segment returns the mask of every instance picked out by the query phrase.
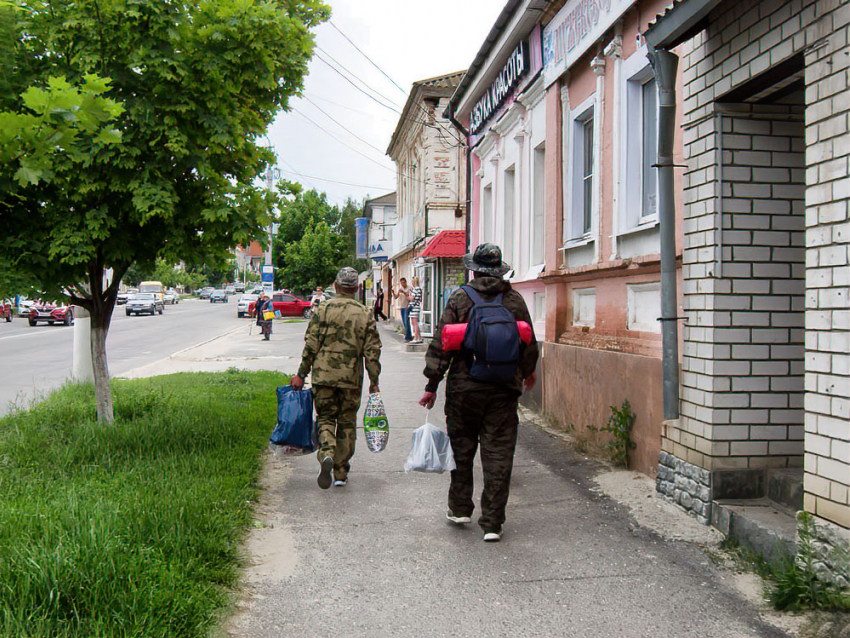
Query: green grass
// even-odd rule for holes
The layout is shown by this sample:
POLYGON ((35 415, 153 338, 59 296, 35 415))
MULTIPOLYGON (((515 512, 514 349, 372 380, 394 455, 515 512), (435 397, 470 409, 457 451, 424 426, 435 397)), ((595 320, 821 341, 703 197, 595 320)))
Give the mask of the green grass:
POLYGON ((92 386, 66 386, 31 409, 0 420, 0 637, 59 637, 202 636, 215 624, 237 581, 240 562, 239 545, 251 521, 262 451, 266 446, 276 413, 275 387, 285 384, 286 376, 271 372, 248 373, 233 370, 218 374, 185 374, 113 383, 116 422, 108 427, 96 425, 92 386))

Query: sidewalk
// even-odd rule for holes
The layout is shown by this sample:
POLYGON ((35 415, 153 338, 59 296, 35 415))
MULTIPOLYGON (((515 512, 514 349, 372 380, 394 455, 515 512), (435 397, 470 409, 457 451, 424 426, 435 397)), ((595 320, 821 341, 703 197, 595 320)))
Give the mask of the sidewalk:
MULTIPOLYGON (((427 412, 415 404, 424 389, 424 354, 406 352, 401 336, 384 324, 381 388, 390 418, 390 446, 378 455, 369 452, 360 430, 348 486, 324 491, 316 486, 316 457, 267 457, 262 479, 264 490, 245 549, 248 558, 242 598, 219 634, 233 638, 314 637, 562 636, 741 637, 793 635, 767 624, 756 605, 733 585, 742 578, 717 566, 699 546, 715 544, 720 537, 655 496, 652 480, 630 472, 613 472, 571 451, 561 439, 527 414, 521 426, 503 542, 486 545, 476 524, 457 529, 444 520, 449 475, 404 474, 403 469, 412 431, 424 422, 427 412), (629 509, 604 495, 604 491, 629 504, 629 509)), ((191 370, 272 369, 293 373, 299 362, 306 323, 276 324, 271 343, 263 341, 246 326, 127 374, 132 377, 191 370)), ((444 427, 442 385, 437 405, 429 417, 434 424, 444 427)), ((476 503, 481 489, 481 472, 476 466, 476 503)))
MULTIPOLYGON (((381 325, 383 347, 381 387, 391 423, 390 445, 380 455, 369 452, 360 430, 348 486, 322 491, 316 485, 316 457, 268 457, 263 477, 265 491, 246 548, 249 558, 243 598, 222 631, 230 637, 327 636, 367 637, 452 636, 789 636, 764 622, 757 609, 732 586, 733 575, 714 565, 694 543, 667 539, 634 521, 627 509, 603 495, 592 477, 601 472, 608 487, 639 503, 634 510, 641 521, 651 525, 670 515, 678 520, 668 537, 710 543, 718 537, 653 496, 651 480, 629 473, 612 474, 570 451, 561 440, 530 423, 522 423, 504 539, 500 544, 484 544, 477 524, 461 529, 448 525, 444 518, 449 475, 404 474, 403 468, 412 431, 424 422, 427 413, 415 403, 424 389, 423 353, 406 353, 400 335, 381 325)), ((223 365, 229 348, 263 353, 244 362, 245 366, 268 365, 289 373, 297 367, 305 324, 291 324, 276 330, 270 350, 262 350, 241 333, 228 336, 210 350, 223 365)), ((429 417, 432 422, 444 428, 442 387, 438 404, 429 417)), ((477 495, 481 488, 481 473, 476 467, 477 495)))

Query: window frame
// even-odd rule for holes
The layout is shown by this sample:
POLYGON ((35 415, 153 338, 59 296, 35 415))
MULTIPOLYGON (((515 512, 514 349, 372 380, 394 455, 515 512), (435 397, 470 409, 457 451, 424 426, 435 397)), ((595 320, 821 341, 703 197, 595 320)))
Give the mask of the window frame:
MULTIPOLYGON (((657 82, 644 45, 623 62, 622 77, 623 107, 620 118, 620 138, 623 142, 621 149, 620 171, 622 176, 619 187, 618 235, 624 235, 656 226, 659 222, 658 207, 658 170, 654 176, 656 199, 655 211, 647 214, 645 207, 645 166, 644 160, 646 147, 644 117, 644 86, 651 81, 656 83, 655 104, 655 129, 657 134, 658 126, 658 96, 657 82), (634 201, 639 194, 640 209, 636 211, 630 203, 634 201)), ((657 142, 653 140, 649 144, 657 142)))
POLYGON ((591 287, 577 288, 572 289, 573 304, 571 325, 577 327, 586 327, 592 329, 596 327, 596 286, 589 286, 591 287), (580 314, 580 297, 592 296, 594 299, 594 307, 593 320, 590 322, 579 320, 580 314))
POLYGON ((637 319, 636 306, 636 293, 657 292, 659 309, 659 317, 661 310, 661 285, 660 281, 627 284, 627 330, 641 332, 660 334, 661 330, 660 322, 656 320, 653 324, 640 323, 637 319))
POLYGON ((598 167, 599 163, 598 150, 595 145, 595 139, 597 135, 595 118, 596 112, 596 97, 595 93, 569 112, 569 124, 565 127, 569 132, 567 152, 564 157, 568 163, 565 184, 564 200, 566 239, 562 248, 567 249, 593 242, 599 220, 598 167), (585 180, 579 168, 584 166, 585 136, 587 132, 586 123, 593 119, 592 129, 589 142, 592 148, 590 183, 589 188, 591 197, 590 206, 590 228, 577 233, 577 215, 582 215, 582 229, 584 229, 585 180), (581 157, 581 162, 576 160, 581 157))

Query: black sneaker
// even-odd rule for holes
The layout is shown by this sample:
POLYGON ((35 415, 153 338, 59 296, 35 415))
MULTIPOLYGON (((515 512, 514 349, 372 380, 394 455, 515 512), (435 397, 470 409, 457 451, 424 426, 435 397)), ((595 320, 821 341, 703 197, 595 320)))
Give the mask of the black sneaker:
POLYGON ((329 489, 332 483, 332 471, 334 462, 332 457, 326 455, 321 462, 321 468, 317 480, 318 486, 322 489, 329 489))

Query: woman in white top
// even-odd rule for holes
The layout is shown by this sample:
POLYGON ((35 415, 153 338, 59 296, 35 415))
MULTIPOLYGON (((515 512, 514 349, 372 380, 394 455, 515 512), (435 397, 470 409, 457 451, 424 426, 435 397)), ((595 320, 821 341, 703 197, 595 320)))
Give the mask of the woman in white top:
POLYGON ((419 277, 413 277, 409 291, 408 297, 409 301, 409 314, 412 332, 413 332, 413 339, 412 343, 422 343, 419 324, 423 293, 419 283, 419 277))

